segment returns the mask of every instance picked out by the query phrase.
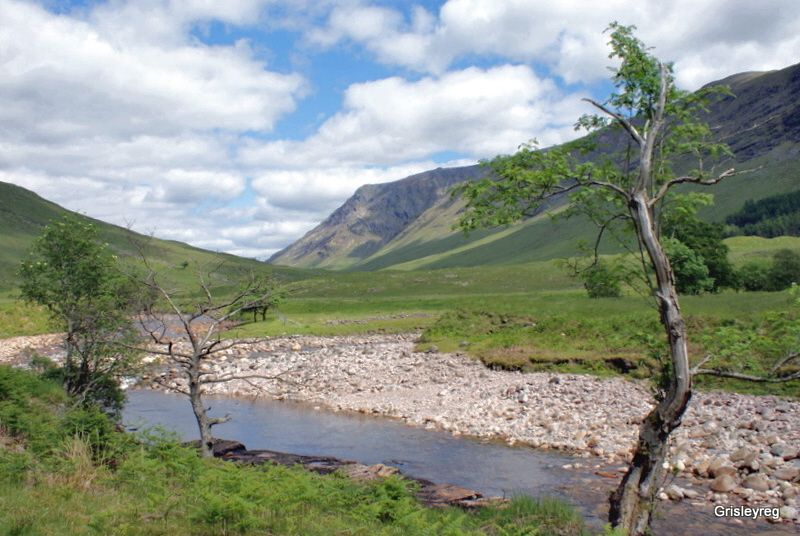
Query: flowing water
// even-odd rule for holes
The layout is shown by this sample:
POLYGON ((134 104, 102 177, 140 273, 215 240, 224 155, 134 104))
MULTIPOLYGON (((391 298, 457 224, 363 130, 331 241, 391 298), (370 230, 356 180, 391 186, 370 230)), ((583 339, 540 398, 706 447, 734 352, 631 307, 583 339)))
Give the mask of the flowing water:
MULTIPOLYGON (((239 441, 251 449, 265 449, 304 455, 330 456, 367 464, 381 463, 397 467, 405 474, 438 482, 454 484, 479 491, 486 496, 512 496, 522 494, 534 496, 556 496, 567 500, 579 509, 592 529, 599 530, 605 521, 607 495, 617 481, 596 475, 590 470, 564 470, 563 465, 576 462, 587 465, 587 460, 557 453, 457 437, 444 432, 416 428, 388 419, 320 410, 308 405, 268 400, 250 400, 207 396, 206 402, 216 416, 231 414, 233 420, 214 428, 215 436, 239 441)), ((793 527, 769 525, 765 522, 741 522, 715 519, 710 507, 696 508, 689 504, 661 504, 661 515, 655 525, 655 534, 701 534, 705 535, 752 534, 797 534, 793 527)), ((188 401, 184 396, 148 390, 130 391, 123 420, 129 429, 160 425, 179 434, 185 440, 197 438, 197 428, 188 401)))

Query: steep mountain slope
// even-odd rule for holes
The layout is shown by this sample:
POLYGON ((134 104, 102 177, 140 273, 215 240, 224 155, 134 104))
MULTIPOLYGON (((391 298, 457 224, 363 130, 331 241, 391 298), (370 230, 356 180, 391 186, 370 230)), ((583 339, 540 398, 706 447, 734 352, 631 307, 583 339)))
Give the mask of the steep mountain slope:
POLYGON ((478 165, 465 167, 445 169, 439 168, 387 184, 362 186, 340 207, 318 226, 306 234, 303 238, 276 254, 269 261, 273 263, 309 267, 344 268, 368 257, 396 238, 423 214, 427 212, 429 221, 435 212, 445 210, 453 204, 447 192, 454 184, 480 176, 484 172, 478 165))
MULTIPOLYGON (((270 259, 272 263, 295 266, 366 270, 389 268, 405 269, 498 264, 555 258, 575 254, 577 240, 592 238, 595 229, 581 219, 555 222, 542 215, 509 228, 480 231, 466 236, 452 228, 463 205, 461 201, 451 199, 448 193, 453 184, 479 176, 483 170, 475 165, 463 168, 438 169, 391 183, 364 186, 340 208, 308 234, 270 259)), ((742 206, 744 201, 800 189, 800 68, 799 64, 778 71, 741 73, 713 83, 728 85, 734 94, 713 104, 705 118, 720 140, 728 144, 735 153, 737 168, 755 171, 735 177, 707 190, 715 195, 715 205, 704 210, 703 217, 717 222, 742 206)), ((597 134, 597 151, 588 158, 618 153, 624 149, 626 140, 618 131, 607 130, 597 134)), ((613 251, 613 244, 605 244, 606 251, 613 251)))
MULTIPOLYGON (((0 181, 0 290, 9 290, 17 285, 16 270, 43 226, 72 212, 51 202, 24 188, 0 181)), ((207 251, 179 242, 154 239, 148 242, 147 251, 150 260, 158 270, 164 272, 175 282, 194 282, 194 265, 209 266, 225 261, 219 273, 225 278, 249 270, 277 273, 285 279, 295 279, 307 277, 306 271, 270 266, 260 261, 207 251), (189 266, 183 267, 183 262, 188 262, 189 266)), ((102 239, 122 258, 129 258, 136 255, 136 249, 130 238, 146 238, 123 228, 73 213, 77 217, 90 221, 98 227, 102 239)))

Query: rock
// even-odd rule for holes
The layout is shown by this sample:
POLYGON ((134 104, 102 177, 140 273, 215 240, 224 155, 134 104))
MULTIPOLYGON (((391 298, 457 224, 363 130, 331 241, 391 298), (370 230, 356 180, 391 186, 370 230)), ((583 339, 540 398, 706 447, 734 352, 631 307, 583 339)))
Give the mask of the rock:
POLYGON ((777 469, 773 472, 772 477, 779 480, 788 481, 792 481, 796 479, 800 476, 800 469, 797 468, 790 465, 786 465, 777 469))
POLYGON ((782 506, 779 511, 781 519, 792 520, 798 518, 798 511, 796 508, 788 506, 782 506))
POLYGON ((688 489, 682 489, 683 494, 685 498, 691 499, 695 499, 699 497, 701 495, 696 490, 688 489))
POLYGON ((718 467, 713 473, 709 472, 712 477, 717 477, 723 475, 737 476, 738 472, 735 468, 729 465, 723 465, 725 466, 718 467))
POLYGON ((745 461, 749 459, 754 459, 756 455, 755 451, 747 447, 743 447, 736 450, 730 454, 730 460, 733 462, 745 461))
POLYGON ((758 491, 766 491, 770 489, 770 484, 768 478, 762 474, 758 473, 756 474, 752 474, 745 478, 742 484, 745 488, 752 489, 758 491))
POLYGON ((293 351, 300 351, 302 348, 301 344, 300 344, 296 342, 290 346, 290 348, 293 351))
POLYGON ((718 472, 722 467, 729 466, 728 462, 725 458, 721 457, 717 457, 711 460, 707 468, 707 471, 710 476, 713 477, 719 476, 718 472))
POLYGON ((786 445, 782 443, 776 443, 771 446, 770 451, 771 455, 782 457, 784 454, 786 450, 786 445))
POLYGON ((709 468, 710 462, 706 457, 698 462, 694 465, 693 470, 696 475, 704 477, 708 476, 709 472, 709 468))
POLYGON ((737 484, 736 480, 733 475, 727 474, 722 474, 714 479, 710 486, 711 490, 720 493, 727 493, 731 491, 736 488, 737 484))
POLYGON ((684 491, 679 487, 673 484, 669 486, 665 491, 666 495, 673 501, 681 501, 684 497, 684 491))
POLYGON ((702 425, 703 432, 704 431, 709 434, 712 434, 718 431, 719 427, 719 426, 716 421, 709 421, 702 425))

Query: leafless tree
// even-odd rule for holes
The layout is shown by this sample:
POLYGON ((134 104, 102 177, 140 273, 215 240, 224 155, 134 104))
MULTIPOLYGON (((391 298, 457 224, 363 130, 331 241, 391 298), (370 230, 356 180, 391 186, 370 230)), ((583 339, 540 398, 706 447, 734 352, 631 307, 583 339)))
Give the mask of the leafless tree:
POLYGON ((194 299, 178 298, 180 293, 167 287, 144 255, 141 255, 147 272, 145 276, 137 278, 146 296, 142 301, 139 324, 151 343, 147 351, 162 357, 180 373, 181 385, 166 385, 161 379, 154 380, 166 388, 186 395, 189 399, 199 429, 201 452, 204 457, 213 457, 213 444, 212 427, 230 420, 230 416, 210 417, 203 399, 205 386, 238 380, 247 382, 257 388, 262 389, 253 380, 283 380, 282 375, 216 373, 210 365, 216 357, 239 345, 242 341, 224 339, 222 335, 241 314, 272 302, 277 293, 277 285, 272 278, 249 274, 240 284, 236 292, 226 294, 210 283, 215 271, 206 273, 198 272, 197 278, 199 297, 194 299))

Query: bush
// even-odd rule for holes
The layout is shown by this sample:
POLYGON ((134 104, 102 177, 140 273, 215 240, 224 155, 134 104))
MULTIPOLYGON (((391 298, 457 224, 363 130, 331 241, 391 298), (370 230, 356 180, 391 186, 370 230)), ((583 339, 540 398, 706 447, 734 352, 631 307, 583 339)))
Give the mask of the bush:
POLYGON ((676 289, 681 294, 692 294, 696 295, 714 290, 714 279, 709 276, 709 270, 702 256, 678 240, 674 239, 665 239, 664 248, 670 261, 675 277, 676 289))
POLYGON ((595 264, 585 270, 581 274, 585 288, 590 298, 597 298, 612 297, 616 298, 621 296, 621 284, 619 272, 610 267, 604 262, 599 260, 595 264))
POLYGON ((763 291, 768 289, 768 275, 769 267, 763 263, 755 262, 748 262, 738 270, 738 277, 741 288, 750 291, 763 291))
POLYGON ((767 275, 768 285, 768 290, 780 291, 789 288, 794 283, 800 283, 800 254, 788 249, 782 249, 775 253, 773 259, 773 263, 767 275))

